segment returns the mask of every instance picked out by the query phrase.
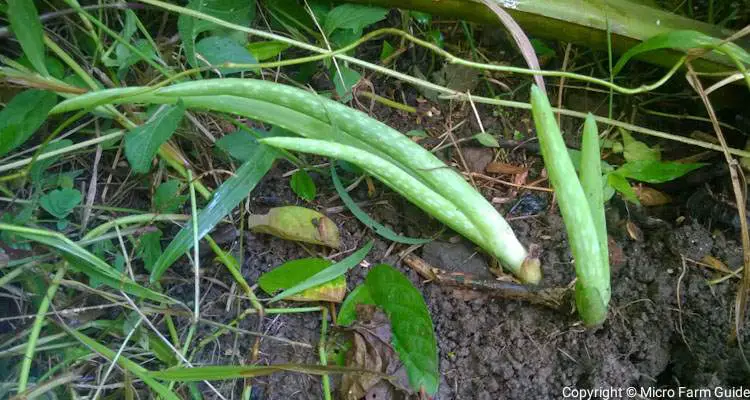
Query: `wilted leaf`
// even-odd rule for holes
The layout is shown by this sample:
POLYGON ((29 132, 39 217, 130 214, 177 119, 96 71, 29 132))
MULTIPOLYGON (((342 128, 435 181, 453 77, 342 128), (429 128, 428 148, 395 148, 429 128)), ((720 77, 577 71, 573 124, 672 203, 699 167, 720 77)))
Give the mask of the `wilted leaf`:
POLYGON ((283 51, 290 47, 289 43, 273 40, 271 41, 267 41, 255 42, 247 44, 246 48, 258 61, 262 61, 276 57, 283 51))
POLYGON ((287 289, 270 299, 269 302, 278 301, 284 299, 308 289, 332 280, 337 277, 341 276, 362 261, 372 248, 374 242, 370 241, 363 247, 342 260, 330 266, 308 278, 302 282, 292 287, 287 289))
POLYGON ((664 193, 650 187, 641 185, 636 185, 634 190, 638 199, 642 205, 647 206, 659 206, 663 205, 668 204, 672 201, 671 197, 664 193))
POLYGON ((492 135, 488 133, 484 132, 477 133, 474 137, 478 142, 484 146, 489 147, 495 147, 495 148, 499 147, 499 144, 496 138, 492 135))
POLYGON ((366 284, 376 305, 382 308, 388 316, 391 323, 393 336, 392 344, 398 353, 399 357, 406 367, 411 387, 417 392, 424 390, 427 394, 434 395, 437 391, 439 383, 439 375, 437 349, 437 345, 430 316, 422 296, 406 277, 392 267, 381 263, 371 269, 366 279, 366 284))
MULTIPOLYGON (((261 289, 270 295, 274 295, 277 291, 287 289, 299 284, 333 264, 333 262, 329 260, 321 258, 305 258, 289 261, 260 276, 258 282, 261 289)), ((338 303, 342 301, 346 292, 346 280, 344 274, 322 284, 305 290, 296 295, 288 296, 286 300, 303 301, 321 301, 334 302, 338 303)))
MULTIPOLYGON (((231 38, 222 36, 210 36, 199 41, 196 45, 196 51, 204 58, 198 63, 205 64, 203 60, 207 61, 210 66, 217 66, 225 63, 248 64, 257 64, 255 57, 242 45, 231 38)), ((217 68, 222 74, 230 74, 248 71, 257 71, 257 68, 246 67, 242 68, 217 68)))
POLYGON ((325 32, 328 36, 337 29, 348 29, 357 32, 361 34, 362 30, 366 27, 385 18, 388 10, 383 8, 354 4, 342 4, 332 9, 326 17, 324 27, 325 32))
MULTIPOLYGON (((255 0, 190 0, 187 6, 187 8, 221 19, 228 22, 240 25, 247 26, 254 17, 255 11, 255 0)), ((199 34, 206 31, 214 30, 218 30, 219 26, 211 22, 185 15, 180 15, 178 21, 178 31, 182 40, 186 58, 189 64, 193 67, 199 67, 200 63, 197 61, 195 45, 195 41, 199 34)))
POLYGON ((663 183, 680 177, 687 173, 706 165, 701 163, 690 163, 692 164, 663 161, 636 161, 630 162, 623 165, 614 172, 624 177, 650 183, 663 183))
POLYGON ((296 206, 274 207, 265 215, 250 215, 248 228, 254 232, 270 234, 279 238, 327 246, 338 249, 340 245, 340 237, 338 228, 334 222, 324 215, 314 210, 296 206))
POLYGON ((41 206, 49 213, 59 219, 63 219, 82 201, 82 193, 76 189, 57 189, 43 195, 40 200, 41 206))
MULTIPOLYGON (((27 90, 16 95, 0 112, 0 157, 24 143, 42 124, 45 120, 49 111, 55 106, 57 95, 51 92, 39 90, 27 90)), ((27 2, 22 0, 18 2, 27 2)))
POLYGON ((504 174, 520 174, 529 170, 525 167, 501 162, 492 162, 487 165, 485 170, 489 173, 504 174))
POLYGON ((304 199, 310 201, 314 200, 316 195, 316 186, 313 180, 305 170, 300 169, 293 174, 291 178, 290 183, 291 188, 295 194, 304 199))
POLYGON ((155 191, 153 198, 153 204, 154 210, 158 213, 171 213, 177 211, 185 202, 188 196, 187 194, 179 195, 180 188, 181 184, 180 181, 173 179, 160 184, 155 191))
POLYGON ((180 100, 175 106, 163 106, 149 122, 135 128, 125 136, 124 142, 125 154, 131 166, 135 172, 141 173, 145 173, 149 171, 151 165, 151 161, 157 152, 160 146, 166 142, 176 130, 183 117, 185 110, 184 104, 180 100))
POLYGON ((45 63, 45 48, 43 40, 44 33, 34 1, 26 0, 8 0, 8 17, 12 31, 21 45, 23 52, 37 71, 43 75, 49 75, 45 63))
MULTIPOLYGON (((213 229, 216 224, 233 210, 248 195, 271 168, 276 158, 277 153, 268 146, 261 145, 254 148, 254 154, 237 170, 235 175, 223 183, 214 193, 208 205, 198 213, 198 237, 201 238, 213 229)), ((177 235, 164 251, 154 267, 150 278, 151 282, 156 282, 170 265, 193 246, 193 237, 192 222, 188 221, 185 227, 177 235)))
POLYGON ((398 355, 391 345, 392 337, 392 330, 386 314, 375 306, 359 304, 356 308, 358 320, 353 323, 349 331, 352 344, 346 355, 346 367, 381 372, 396 379, 384 380, 380 376, 369 374, 348 374, 343 376, 340 390, 342 398, 346 400, 373 399, 391 400, 398 398, 404 398, 403 394, 414 394, 409 388, 409 383, 405 368, 398 355), (397 389, 405 393, 397 394, 397 389))

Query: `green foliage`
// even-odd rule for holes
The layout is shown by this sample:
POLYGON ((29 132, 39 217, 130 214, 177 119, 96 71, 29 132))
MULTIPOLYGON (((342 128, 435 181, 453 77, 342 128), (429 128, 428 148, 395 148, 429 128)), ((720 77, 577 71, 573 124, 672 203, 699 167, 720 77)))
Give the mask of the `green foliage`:
MULTIPOLYGON (((330 260, 322 258, 304 258, 286 262, 270 271, 261 275, 258 280, 258 284, 263 291, 270 295, 276 293, 281 290, 291 288, 302 283, 316 274, 321 272, 333 264, 330 260)), ((346 290, 346 279, 343 274, 331 280, 304 290, 294 297, 286 297, 290 299, 305 301, 327 300, 328 301, 341 301, 346 290)))
POLYGON ((273 364, 271 365, 246 365, 242 366, 234 365, 219 365, 188 367, 176 367, 161 371, 154 371, 149 373, 150 377, 161 380, 185 382, 194 382, 206 380, 224 380, 242 378, 249 378, 268 375, 281 372, 294 372, 313 375, 325 375, 333 373, 338 373, 338 374, 350 372, 357 373, 361 371, 352 371, 348 368, 330 365, 294 364, 273 364))
POLYGON ((626 163, 616 170, 614 173, 624 177, 644 182, 653 183, 661 183, 673 180, 682 176, 687 173, 706 165, 701 163, 684 163, 649 160, 643 161, 635 161, 626 163))
POLYGON ((138 173, 145 173, 149 171, 151 165, 151 161, 156 154, 160 146, 166 142, 176 130, 183 117, 185 112, 185 108, 181 101, 177 105, 171 106, 164 106, 153 116, 151 120, 144 124, 135 128, 125 136, 125 154, 133 170, 138 173))
POLYGON ((412 137, 428 137, 428 135, 426 131, 422 129, 418 129, 420 130, 411 130, 406 132, 405 135, 412 137))
POLYGON ((188 195, 179 195, 181 188, 181 183, 177 180, 169 180, 159 185, 155 191, 152 201, 154 211, 158 213, 162 213, 166 214, 175 212, 184 204, 188 197, 188 195))
POLYGON ((232 133, 225 135, 216 142, 216 146, 227 153, 232 157, 240 161, 248 161, 255 153, 255 148, 259 145, 255 137, 246 130, 241 129, 232 133))
POLYGON ((76 189, 68 188, 64 189, 58 189, 45 194, 41 197, 40 202, 41 206, 49 213, 53 216, 59 219, 63 219, 72 212, 75 207, 82 201, 82 193, 76 189))
MULTIPOLYGON (((196 45, 196 50, 210 66, 217 66, 225 63, 246 64, 256 64, 257 60, 244 46, 236 41, 232 38, 223 36, 211 36, 200 40, 196 45)), ((224 74, 230 74, 248 71, 253 71, 257 72, 257 68, 244 67, 228 68, 224 67, 217 69, 224 74)))
POLYGON ((424 390, 428 395, 433 395, 437 392, 440 379, 437 350, 437 344, 430 315, 421 293, 417 290, 405 276, 389 265, 381 264, 372 268, 368 274, 365 282, 373 302, 383 310, 389 318, 393 335, 392 344, 406 368, 412 388, 416 391, 424 390))
POLYGON ((306 290, 325 283, 337 278, 341 276, 361 262, 373 247, 374 242, 370 241, 363 247, 342 260, 313 275, 301 282, 287 289, 270 299, 269 302, 278 301, 306 290))
MULTIPOLYGON (((51 92, 36 90, 27 90, 16 95, 0 112, 0 156, 4 155, 22 144, 33 135, 46 119, 48 113, 56 104, 57 95, 51 92)), ((26 2, 22 0, 17 0, 20 2, 26 2)))
POLYGON ((140 236, 137 248, 137 254, 142 258, 145 268, 148 272, 152 271, 154 266, 162 253, 161 241, 162 233, 160 229, 155 231, 146 233, 140 236))
POLYGON ((630 133, 622 129, 623 147, 624 157, 628 162, 633 161, 657 161, 661 159, 661 152, 657 147, 651 148, 645 143, 634 139, 630 133))
POLYGON ((295 194, 304 199, 308 201, 314 201, 316 194, 316 186, 313 180, 305 170, 300 169, 293 174, 291 178, 290 183, 291 188, 295 194))
POLYGON ((394 47, 386 40, 384 40, 382 46, 381 52, 379 58, 381 62, 385 62, 386 59, 392 55, 395 51, 394 47))
POLYGON ((610 173, 606 175, 607 177, 607 184, 615 190, 623 195, 625 199, 635 204, 639 204, 639 201, 635 192, 628 182, 626 178, 619 174, 615 173, 610 173))
MULTIPOLYGON (((246 26, 255 18, 255 0, 190 0, 187 6, 187 8, 236 24, 246 26)), ((199 34, 208 31, 212 31, 217 34, 225 31, 211 22, 184 15, 180 15, 178 21, 178 29, 185 51, 186 58, 189 64, 193 67, 199 67, 200 63, 197 61, 196 52, 196 40, 199 34)))
POLYGON ((327 35, 331 35, 336 29, 351 30, 361 36, 363 29, 369 25, 383 20, 388 11, 382 8, 356 4, 342 4, 332 9, 327 15, 325 19, 324 30, 327 35))
POLYGON ((273 40, 271 41, 264 41, 254 42, 247 44, 246 48, 257 60, 262 61, 275 58, 283 51, 290 47, 289 43, 273 40))
MULTIPOLYGON (((260 145, 254 147, 254 155, 238 169, 235 175, 227 180, 217 189, 208 205, 198 213, 198 237, 201 238, 211 231, 218 222, 230 213, 253 189, 271 168, 276 158, 276 152, 266 146, 260 145)), ((156 283, 169 266, 193 246, 193 238, 192 223, 188 222, 184 228, 178 233, 155 264, 151 273, 150 281, 156 283)))
POLYGON ((349 102, 352 98, 352 88, 358 83, 361 78, 361 74, 358 72, 342 64, 339 64, 339 68, 341 73, 340 76, 334 67, 332 67, 332 74, 337 95, 342 102, 349 102))
POLYGON ((24 0, 8 0, 8 18, 13 32, 20 43, 24 53, 36 70, 43 75, 48 75, 45 59, 45 48, 43 39, 44 33, 34 1, 24 0))
POLYGON ((499 144, 496 138, 492 135, 488 133, 484 132, 477 133, 474 137, 478 142, 484 146, 489 147, 495 147, 495 148, 499 147, 499 144))
MULTIPOLYGON (((49 168, 56 163, 60 156, 54 156, 41 160, 37 160, 30 168, 29 174, 33 183, 43 186, 46 179, 43 179, 44 172, 49 168)), ((42 155, 71 146, 74 143, 68 139, 64 139, 58 141, 49 143, 45 148, 42 155)), ((67 174, 61 174, 60 177, 65 177, 67 174)), ((68 171, 69 174, 72 171, 68 171)))
POLYGON ((739 46, 731 42, 726 42, 722 39, 712 37, 700 32, 691 30, 672 30, 652 37, 629 49, 626 53, 622 55, 613 69, 612 76, 617 75, 629 60, 640 54, 656 50, 665 49, 671 49, 683 51, 689 54, 691 49, 713 49, 734 57, 746 64, 750 64, 750 54, 745 50, 739 46))

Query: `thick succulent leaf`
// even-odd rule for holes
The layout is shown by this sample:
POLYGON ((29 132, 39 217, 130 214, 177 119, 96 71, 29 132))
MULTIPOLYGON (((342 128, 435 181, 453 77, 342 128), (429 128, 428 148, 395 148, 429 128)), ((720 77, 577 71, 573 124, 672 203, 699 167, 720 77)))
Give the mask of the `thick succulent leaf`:
POLYGON ((389 265, 381 264, 372 268, 366 279, 366 285, 375 304, 384 310, 388 316, 391 323, 393 338, 392 344, 398 353, 399 357, 406 367, 411 386, 416 391, 422 390, 431 395, 437 392, 439 384, 439 371, 437 349, 437 344, 430 315, 421 293, 417 290, 405 276, 389 265))
MULTIPOLYGON (((271 168, 277 154, 272 148, 262 145, 255 147, 253 156, 237 170, 235 175, 222 184, 215 192, 208 205, 198 213, 198 237, 201 238, 211 231, 219 221, 229 214, 254 188, 271 168)), ((150 278, 152 282, 156 282, 170 265, 193 246, 193 238, 192 223, 188 222, 168 246, 155 264, 150 278)))

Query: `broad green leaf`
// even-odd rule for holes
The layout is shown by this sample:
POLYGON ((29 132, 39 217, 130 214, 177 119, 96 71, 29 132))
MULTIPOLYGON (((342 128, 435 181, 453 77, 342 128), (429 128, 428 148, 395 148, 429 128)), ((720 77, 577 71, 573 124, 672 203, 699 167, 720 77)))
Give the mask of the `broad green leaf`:
POLYGON ((432 241, 432 239, 427 239, 413 238, 400 235, 384 225, 381 224, 372 218, 363 210, 359 207, 346 190, 339 178, 334 165, 331 166, 331 177, 338 195, 347 207, 357 219, 376 233, 381 236, 389 240, 399 243, 414 245, 415 244, 423 244, 432 241))
POLYGON ((290 183, 291 188, 295 194, 304 199, 308 201, 314 201, 316 194, 316 186, 314 182, 307 172, 301 169, 293 174, 291 178, 290 183))
POLYGON ((170 180, 159 185, 155 191, 153 198, 153 207, 155 212, 165 214, 172 213, 176 211, 184 204, 188 197, 188 194, 179 195, 181 187, 181 182, 177 180, 170 180))
POLYGON ((687 173, 706 165, 702 163, 682 163, 663 161, 632 161, 623 165, 615 171, 618 175, 639 181, 651 183, 663 183, 681 177, 687 173))
POLYGON ((475 139, 480 142, 483 146, 490 147, 495 147, 495 148, 499 147, 499 144, 496 138, 492 135, 488 133, 484 132, 480 132, 474 136, 474 140, 475 139))
POLYGON ((354 4, 342 4, 332 9, 326 17, 324 27, 325 34, 329 35, 337 29, 347 29, 362 33, 360 32, 367 26, 384 19, 389 10, 383 8, 354 4))
MULTIPOLYGON (((260 276, 258 282, 260 288, 268 294, 272 295, 280 290, 291 288, 301 283, 330 266, 332 261, 321 258, 305 258, 289 261, 260 276)), ((307 289, 296 295, 287 297, 287 300, 306 301, 317 301, 340 302, 343 300, 346 290, 346 280, 344 274, 320 285, 307 289)))
MULTIPOLYGON (((203 57, 199 62, 202 66, 207 63, 211 66, 218 66, 226 63, 247 64, 257 64, 256 58, 242 45, 229 37, 219 36, 210 36, 199 41, 196 45, 196 51, 203 57)), ((248 71, 257 71, 258 69, 249 67, 241 68, 217 68, 222 74, 230 74, 248 71)))
POLYGON ((140 236, 137 248, 138 255, 142 258, 145 269, 150 272, 153 270, 153 266, 162 254, 162 249, 160 241, 163 233, 159 230, 146 233, 140 236))
MULTIPOLYGON (((187 8, 233 23, 246 26, 251 22, 255 15, 255 0, 190 0, 187 6, 187 8)), ((197 61, 195 43, 196 39, 200 33, 212 30, 216 30, 220 27, 211 22, 192 17, 185 15, 180 15, 178 19, 178 31, 182 40, 186 58, 189 64, 193 67, 201 67, 200 63, 197 61)))
MULTIPOLYGON (((271 168, 277 153, 271 147, 260 145, 254 148, 254 155, 237 170, 235 175, 222 184, 214 193, 208 205, 198 213, 198 237, 201 238, 211 231, 217 223, 226 216, 248 195, 271 168)), ((166 270, 176 260, 193 246, 192 222, 188 221, 186 225, 177 235, 164 251, 156 263, 150 277, 151 282, 156 282, 166 270)))
POLYGON ((248 218, 248 229, 258 233, 270 234, 283 239, 315 244, 336 248, 340 248, 340 236, 338 228, 334 222, 324 215, 315 210, 297 206, 286 206, 271 208, 266 215, 257 215, 251 214, 248 218))
POLYGON ((4 224, 0 224, 0 231, 9 231, 26 238, 55 248, 70 256, 71 266, 92 278, 96 278, 105 284, 117 290, 122 290, 132 295, 149 299, 159 302, 174 303, 169 297, 139 285, 123 274, 119 272, 102 260, 59 233, 4 224))
POLYGON ((440 378, 438 365, 437 344, 430 315, 421 293, 417 290, 405 276, 389 265, 381 264, 372 268, 368 274, 365 283, 375 304, 384 310, 389 318, 393 335, 392 344, 406 368, 412 388, 416 391, 424 390, 427 394, 432 395, 437 392, 440 378))
POLYGON ((659 161, 661 158, 661 151, 657 148, 650 148, 647 144, 634 139, 630 133, 624 130, 621 130, 623 141, 624 158, 629 162, 632 161, 659 161))
POLYGON ((379 58, 381 62, 383 62, 395 52, 395 50, 393 46, 386 40, 384 40, 382 46, 381 52, 379 58))
POLYGON ((634 190, 630 185, 627 179, 617 173, 608 173, 607 176, 607 181, 608 185, 618 192, 622 194, 625 198, 627 200, 635 204, 639 204, 640 203, 634 190))
POLYGON ((232 157, 242 162, 249 160, 255 153, 255 147, 259 146, 257 140, 251 133, 244 129, 240 129, 230 134, 224 136, 216 142, 216 146, 227 153, 232 157))
MULTIPOLYGON (((123 79, 132 66, 144 60, 142 56, 136 52, 132 52, 129 48, 122 44, 118 44, 116 48, 116 53, 117 59, 112 61, 110 66, 117 66, 118 70, 117 74, 120 79, 123 79)), ((144 39, 138 39, 132 44, 135 48, 149 59, 158 60, 158 56, 149 42, 144 39)))
POLYGON ((432 18, 431 14, 419 11, 411 10, 409 12, 409 16, 415 21, 419 24, 424 25, 426 26, 431 24, 432 20, 432 18))
POLYGON ((161 380, 169 381, 192 382, 207 380, 224 380, 242 378, 248 378, 268 375, 280 372, 294 372, 313 375, 325 375, 335 373, 368 373, 379 374, 369 371, 365 371, 332 365, 296 364, 275 364, 270 365, 247 365, 243 366, 235 365, 219 365, 192 367, 178 367, 149 373, 150 377, 161 380))
POLYGON ((716 49, 722 52, 731 54, 746 64, 750 64, 750 54, 739 46, 731 42, 724 43, 723 39, 715 38, 699 32, 690 30, 675 30, 663 33, 654 36, 633 47, 620 57, 612 72, 613 76, 617 75, 631 58, 646 52, 662 49, 673 49, 688 52, 692 49, 716 49))
POLYGON ((367 285, 363 284, 356 288, 346 297, 339 310, 337 317, 337 324, 340 326, 348 326, 357 319, 356 306, 360 304, 374 305, 376 303, 372 298, 367 285))
POLYGON ((361 78, 360 73, 343 64, 339 64, 339 67, 341 74, 339 74, 335 67, 331 66, 331 74, 337 95, 342 102, 349 102, 352 98, 352 87, 358 83, 361 78))
MULTIPOLYGON (((45 63, 47 70, 51 76, 57 79, 63 79, 65 75, 65 67, 60 60, 52 56, 47 55, 45 58, 45 63)), ((20 64, 26 67, 31 70, 35 69, 31 62, 25 54, 24 54, 16 60, 20 64)))
POLYGON ((289 43, 274 40, 270 41, 251 42, 246 46, 247 50, 259 61, 262 61, 275 58, 283 51, 290 47, 289 43))
POLYGON ((341 276, 361 262, 373 247, 374 242, 370 241, 363 247, 342 260, 315 274, 302 282, 287 289, 270 299, 269 302, 279 301, 313 287, 317 286, 341 276))
POLYGON ((57 95, 51 92, 39 90, 27 90, 16 95, 0 112, 0 156, 4 155, 22 144, 33 135, 46 119, 48 113, 56 104, 57 95))
POLYGON ((530 39, 530 42, 536 54, 539 58, 545 57, 550 58, 555 56, 555 51, 548 46, 542 41, 538 39, 530 39))
POLYGON ((128 359, 125 355, 119 354, 82 333, 67 327, 68 326, 62 326, 69 334, 89 348, 111 361, 117 359, 117 363, 123 368, 127 370, 139 378, 145 383, 157 394, 162 398, 170 400, 180 400, 180 397, 178 396, 167 387, 158 382, 151 376, 151 372, 142 367, 138 364, 128 359))
MULTIPOLYGON (((41 160, 37 160, 31 167, 29 173, 32 182, 44 186, 46 179, 43 179, 44 172, 58 161, 57 160, 63 155, 58 155, 41 160)), ((73 145, 72 141, 68 139, 64 139, 56 142, 52 142, 47 145, 42 153, 43 154, 49 153, 73 145)), ((56 183, 57 182, 61 183, 59 179, 64 179, 71 171, 67 171, 61 174, 57 177, 52 177, 56 183)))
POLYGON ((62 219, 72 212, 75 207, 82 201, 82 193, 76 189, 57 189, 43 195, 40 200, 41 206, 49 213, 59 219, 62 219))
POLYGON ((183 117, 185 110, 184 104, 180 101, 175 106, 163 106, 156 113, 151 120, 144 124, 135 128, 125 136, 124 142, 125 150, 125 154, 133 170, 138 173, 147 173, 150 168, 152 159, 156 154, 160 146, 166 142, 176 130, 183 117))
POLYGON ((43 39, 44 33, 34 1, 26 0, 8 0, 8 17, 10 24, 12 30, 22 47, 24 53, 28 58, 36 70, 43 75, 49 75, 45 63, 45 48, 43 39))

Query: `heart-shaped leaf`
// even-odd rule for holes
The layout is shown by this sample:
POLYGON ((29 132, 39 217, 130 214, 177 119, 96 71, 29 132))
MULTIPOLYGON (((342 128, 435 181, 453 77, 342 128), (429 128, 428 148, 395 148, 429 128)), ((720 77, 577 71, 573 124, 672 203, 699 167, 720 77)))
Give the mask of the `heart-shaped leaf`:
POLYGON ((76 189, 65 188, 67 189, 57 189, 43 195, 40 200, 41 206, 49 213, 59 219, 62 219, 69 215, 75 207, 82 201, 82 193, 76 189))

